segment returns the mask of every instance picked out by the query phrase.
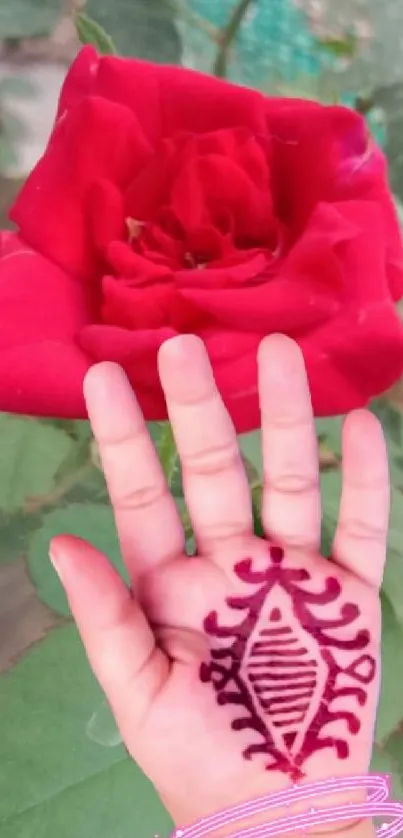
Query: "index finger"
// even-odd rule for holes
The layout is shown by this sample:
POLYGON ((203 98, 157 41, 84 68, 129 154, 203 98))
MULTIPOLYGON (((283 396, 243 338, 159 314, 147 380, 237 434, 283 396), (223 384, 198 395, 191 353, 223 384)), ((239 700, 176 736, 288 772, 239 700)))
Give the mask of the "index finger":
POLYGON ((84 390, 91 426, 98 445, 101 460, 113 508, 122 554, 131 579, 135 580, 145 572, 180 555, 184 548, 184 534, 175 503, 168 489, 156 451, 150 437, 140 408, 123 370, 114 363, 100 363, 90 369, 85 379, 84 390))

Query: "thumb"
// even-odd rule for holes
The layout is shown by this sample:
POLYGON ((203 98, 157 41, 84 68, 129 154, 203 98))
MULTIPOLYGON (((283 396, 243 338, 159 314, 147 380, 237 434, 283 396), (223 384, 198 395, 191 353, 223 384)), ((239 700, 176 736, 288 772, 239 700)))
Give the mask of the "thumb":
POLYGON ((65 535, 53 539, 50 546, 50 558, 65 590, 73 616, 82 639, 90 664, 110 704, 124 741, 132 745, 138 727, 169 674, 169 661, 156 644, 154 635, 143 612, 120 576, 105 556, 90 545, 78 538, 65 535))

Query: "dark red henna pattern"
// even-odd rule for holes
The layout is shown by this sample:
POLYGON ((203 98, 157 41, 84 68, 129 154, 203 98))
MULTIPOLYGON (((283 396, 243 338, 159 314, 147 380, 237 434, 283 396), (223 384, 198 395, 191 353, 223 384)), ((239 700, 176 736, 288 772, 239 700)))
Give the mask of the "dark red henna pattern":
POLYGON ((263 754, 270 758, 266 765, 266 770, 280 770, 297 780, 304 776, 301 768, 311 755, 325 748, 334 748, 339 759, 346 759, 349 754, 348 741, 322 732, 330 722, 345 720, 349 734, 358 734, 360 722, 356 713, 345 710, 332 710, 330 706, 336 698, 354 698, 360 707, 366 703, 367 694, 364 688, 373 681, 376 671, 376 660, 364 651, 371 642, 368 630, 360 630, 349 638, 339 639, 336 630, 349 628, 359 617, 359 608, 350 602, 341 606, 339 619, 328 619, 316 616, 321 610, 341 597, 341 587, 336 578, 326 577, 324 590, 318 593, 307 592, 302 585, 312 580, 306 569, 286 569, 282 566, 284 553, 279 547, 271 547, 270 552, 270 566, 264 571, 254 571, 250 559, 242 561, 235 566, 235 572, 241 581, 256 588, 249 596, 227 598, 227 605, 233 610, 246 612, 243 621, 232 626, 219 626, 217 612, 211 612, 203 624, 208 636, 219 638, 221 644, 211 650, 211 663, 200 666, 201 681, 213 683, 219 705, 239 706, 240 714, 230 725, 236 731, 248 729, 258 734, 260 740, 245 749, 242 755, 249 760, 256 754, 263 754), (350 657, 346 665, 341 665, 332 650, 341 650, 350 657), (350 680, 358 682, 361 686, 351 686, 350 680), (351 658, 351 654, 360 651, 360 656, 351 658))

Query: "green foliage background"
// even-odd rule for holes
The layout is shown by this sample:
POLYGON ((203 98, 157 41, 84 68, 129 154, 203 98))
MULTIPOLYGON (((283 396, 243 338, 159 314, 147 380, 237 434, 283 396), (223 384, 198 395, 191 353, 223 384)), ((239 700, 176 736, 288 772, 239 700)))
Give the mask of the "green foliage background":
MULTIPOLYGON (((88 423, 39 420, 0 413, 0 838, 116 838, 149 837, 168 834, 172 826, 150 784, 127 756, 105 702, 90 670, 73 624, 64 593, 48 559, 48 543, 56 533, 69 532, 90 540, 108 555, 123 573, 113 518, 88 423)), ((403 798, 403 446, 402 392, 398 389, 373 403, 372 409, 381 418, 388 441, 393 491, 388 557, 382 595, 383 623, 382 653, 383 677, 372 769, 392 774, 395 798, 403 798)), ((167 0, 136 0, 88 0, 78 27, 82 41, 96 43, 104 52, 112 49, 111 35, 119 52, 167 61, 179 61, 183 46, 173 23, 173 5, 167 0)), ((61 0, 0 0, 0 36, 9 47, 24 39, 48 37, 61 15, 61 0)), ((317 421, 321 455, 323 506, 323 551, 328 555, 337 517, 340 492, 340 435, 342 418, 317 421)), ((180 472, 168 427, 157 423, 149 426, 186 527, 190 545, 193 538, 181 492, 180 472)), ((261 476, 260 436, 258 432, 240 438, 254 493, 258 499, 261 476)))

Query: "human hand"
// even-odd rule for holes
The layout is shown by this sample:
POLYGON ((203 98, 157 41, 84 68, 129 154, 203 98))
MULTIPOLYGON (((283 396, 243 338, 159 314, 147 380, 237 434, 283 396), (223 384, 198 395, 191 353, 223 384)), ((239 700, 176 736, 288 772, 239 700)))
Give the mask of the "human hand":
POLYGON ((233 426, 217 392, 205 351, 198 338, 183 336, 167 342, 160 351, 159 362, 161 380, 182 465, 184 491, 197 543, 197 557, 186 556, 181 523, 135 398, 121 370, 112 364, 99 364, 86 375, 85 392, 93 430, 97 440, 115 515, 122 553, 132 583, 130 592, 105 556, 78 539, 63 535, 52 541, 51 552, 94 671, 107 696, 129 752, 151 780, 176 823, 182 825, 240 801, 285 788, 293 782, 367 772, 370 761, 380 676, 380 609, 378 593, 385 559, 389 500, 388 468, 382 429, 372 413, 358 410, 346 419, 343 434, 343 487, 339 522, 330 561, 319 554, 321 520, 316 437, 301 350, 287 338, 277 335, 263 340, 258 358, 264 468, 264 488, 261 514, 266 540, 254 536, 250 493, 233 426))

